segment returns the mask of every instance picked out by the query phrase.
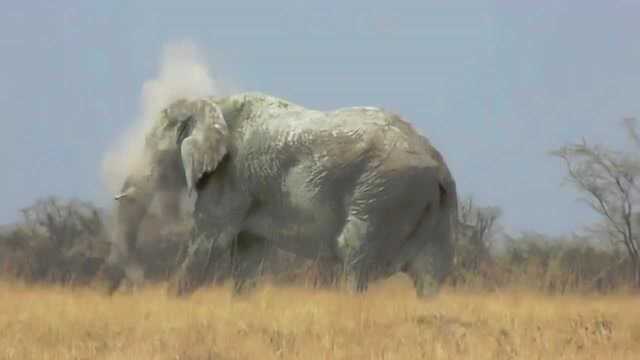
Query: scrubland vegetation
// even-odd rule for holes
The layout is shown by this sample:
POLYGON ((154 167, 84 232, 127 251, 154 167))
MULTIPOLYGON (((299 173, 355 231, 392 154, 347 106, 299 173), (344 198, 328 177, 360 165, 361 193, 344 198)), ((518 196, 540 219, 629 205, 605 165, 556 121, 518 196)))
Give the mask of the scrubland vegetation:
POLYGON ((409 281, 401 275, 382 283, 376 283, 367 295, 361 296, 342 291, 313 289, 300 286, 261 285, 254 294, 241 298, 231 298, 229 288, 211 287, 198 292, 191 299, 179 300, 165 296, 162 286, 154 286, 132 293, 121 292, 110 298, 88 288, 72 289, 49 285, 33 286, 5 283, 0 286, 0 358, 9 359, 636 359, 640 349, 640 310, 637 305, 637 296, 629 294, 551 296, 525 290, 506 289, 496 292, 463 291, 449 288, 433 300, 418 300, 409 281))

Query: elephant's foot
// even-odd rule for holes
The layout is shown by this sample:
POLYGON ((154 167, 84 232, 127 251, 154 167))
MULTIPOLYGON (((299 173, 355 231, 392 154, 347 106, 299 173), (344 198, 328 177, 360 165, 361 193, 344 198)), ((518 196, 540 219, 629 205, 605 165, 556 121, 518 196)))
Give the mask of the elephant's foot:
POLYGON ((189 296, 195 291, 195 287, 191 285, 188 281, 181 279, 173 279, 169 284, 167 290, 167 295, 178 298, 184 298, 189 296))
POLYGON ((339 284, 342 277, 343 272, 341 268, 340 264, 333 260, 326 260, 322 259, 317 261, 316 266, 316 273, 313 279, 312 287, 317 288, 336 288, 339 284))
POLYGON ((187 297, 194 293, 200 285, 201 285, 202 281, 193 276, 190 275, 181 269, 169 283, 167 290, 167 294, 172 297, 183 298, 187 297))
POLYGON ((187 297, 193 293, 207 281, 207 273, 208 267, 200 261, 193 261, 193 258, 188 258, 181 267, 170 282, 167 291, 170 296, 179 297, 187 297))
POLYGON ((365 294, 368 290, 369 280, 369 272, 367 268, 362 264, 358 263, 354 264, 352 262, 351 266, 345 264, 343 267, 341 276, 342 282, 346 287, 347 290, 353 293, 358 294, 365 294))
POLYGON ((421 274, 415 275, 409 274, 413 279, 417 297, 421 299, 429 299, 434 297, 438 294, 439 290, 439 285, 437 281, 431 276, 427 274, 421 274))
POLYGON ((236 279, 233 284, 232 295, 235 297, 239 297, 248 295, 254 292, 257 287, 257 279, 236 279))
POLYGON ((423 299, 427 299, 435 297, 439 292, 440 287, 444 279, 443 272, 434 258, 439 254, 426 256, 421 254, 402 267, 402 271, 412 279, 416 292, 417 297, 423 299))
POLYGON ((366 293, 368 289, 369 275, 367 269, 365 269, 361 268, 356 271, 355 278, 355 289, 356 293, 361 294, 362 294, 366 293))
POLYGON ((120 286, 122 281, 125 277, 125 271, 121 267, 109 264, 105 264, 99 273, 98 277, 99 281, 103 283, 105 287, 102 287, 104 293, 109 296, 113 295, 120 286))

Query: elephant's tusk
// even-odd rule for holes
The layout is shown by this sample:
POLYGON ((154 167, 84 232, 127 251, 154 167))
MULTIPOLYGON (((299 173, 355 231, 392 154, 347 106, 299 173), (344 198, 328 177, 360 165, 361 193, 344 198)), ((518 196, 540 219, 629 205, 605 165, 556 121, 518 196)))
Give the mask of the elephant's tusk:
POLYGON ((129 187, 127 190, 119 194, 114 197, 115 200, 119 200, 130 197, 135 191, 135 187, 129 187))

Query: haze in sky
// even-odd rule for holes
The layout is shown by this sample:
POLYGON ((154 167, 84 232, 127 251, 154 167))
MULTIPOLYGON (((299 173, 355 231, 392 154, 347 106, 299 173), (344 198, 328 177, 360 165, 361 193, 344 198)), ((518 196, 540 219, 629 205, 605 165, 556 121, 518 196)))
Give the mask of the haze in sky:
MULTIPOLYGON (((635 39, 640 30, 639 1, 422 1, 326 1, 313 5, 300 1, 261 2, 157 1, 63 2, 8 2, 0 15, 0 106, 3 110, 0 137, 0 224, 18 220, 18 210, 46 194, 87 199, 108 206, 112 193, 105 179, 105 157, 155 102, 174 95, 149 90, 162 76, 168 47, 189 46, 200 55, 195 63, 210 82, 184 86, 197 92, 263 91, 310 107, 325 110, 354 105, 380 106, 398 113, 414 123, 443 153, 456 178, 461 194, 473 194, 478 203, 502 207, 504 224, 511 230, 534 230, 555 234, 575 231, 597 219, 568 186, 562 186, 564 171, 561 162, 547 155, 549 149, 583 138, 620 147, 626 142, 620 119, 640 115, 640 43, 635 39)), ((168 75, 170 79, 184 80, 179 72, 168 75)))

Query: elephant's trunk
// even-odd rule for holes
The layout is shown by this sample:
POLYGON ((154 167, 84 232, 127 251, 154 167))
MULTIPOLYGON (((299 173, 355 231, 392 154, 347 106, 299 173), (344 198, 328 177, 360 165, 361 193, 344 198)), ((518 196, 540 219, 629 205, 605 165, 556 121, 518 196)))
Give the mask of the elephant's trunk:
POLYGON ((115 196, 117 203, 115 210, 114 226, 111 240, 110 253, 104 266, 103 273, 107 279, 109 293, 113 293, 119 286, 125 276, 136 282, 142 281, 142 268, 138 259, 136 247, 139 228, 147 212, 153 198, 154 190, 151 183, 138 176, 132 175, 125 180, 121 193, 115 196))

